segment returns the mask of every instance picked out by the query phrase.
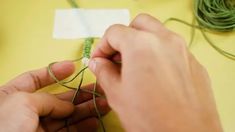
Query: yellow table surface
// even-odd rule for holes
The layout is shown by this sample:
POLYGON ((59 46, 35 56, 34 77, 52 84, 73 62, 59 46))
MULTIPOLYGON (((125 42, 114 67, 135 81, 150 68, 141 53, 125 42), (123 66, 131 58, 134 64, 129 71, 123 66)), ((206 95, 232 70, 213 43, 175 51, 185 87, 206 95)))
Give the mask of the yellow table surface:
MULTIPOLYGON (((2 0, 0 6, 0 84, 2 85, 15 76, 25 71, 46 66, 51 62, 61 60, 78 58, 81 54, 82 44, 83 40, 54 40, 52 37, 55 9, 62 8, 71 8, 65 0, 2 0)), ((195 40, 192 47, 190 49, 202 64, 207 68, 211 78, 218 109, 225 132, 235 132, 235 63, 235 62, 223 57, 211 47, 206 42, 197 30, 195 40)), ((82 8, 127 8, 130 10, 132 18, 138 14, 143 12, 148 13, 163 21, 170 17, 176 17, 191 22, 192 20, 192 0, 109 0, 79 0, 78 3, 82 8)), ((234 33, 218 35, 211 35, 213 41, 219 46, 231 52, 235 53, 234 37, 234 33)), ((107 131, 118 132, 122 131, 121 127, 114 113, 112 112, 104 118, 104 120, 107 131)), ((167 27, 184 36, 187 41, 189 41, 190 35, 190 28, 186 26, 173 22, 169 22, 167 27)), ((46 91, 54 93, 65 91, 66 90, 56 85, 54 85, 46 88, 46 91)), ((94 79, 91 73, 88 73, 85 79, 85 83, 92 82, 94 79)))

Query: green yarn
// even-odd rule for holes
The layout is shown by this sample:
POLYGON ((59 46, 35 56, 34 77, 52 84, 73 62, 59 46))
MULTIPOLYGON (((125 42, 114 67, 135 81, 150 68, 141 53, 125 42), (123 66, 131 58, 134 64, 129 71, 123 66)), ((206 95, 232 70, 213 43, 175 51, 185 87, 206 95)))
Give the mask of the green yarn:
POLYGON ((88 58, 89 60, 90 57, 92 45, 94 42, 94 38, 86 38, 84 43, 83 54, 83 58, 88 58))
POLYGON ((73 8, 79 8, 79 7, 75 0, 67 0, 73 8))
MULTIPOLYGON (((90 59, 90 56, 92 45, 94 42, 94 38, 90 37, 89 38, 85 38, 83 52, 83 58, 90 59)), ((75 0, 67 0, 72 7, 75 8, 79 8, 79 7, 75 0)))
POLYGON ((226 57, 230 59, 235 61, 235 54, 229 53, 229 52, 222 49, 214 44, 214 42, 208 37, 207 32, 210 31, 210 33, 217 32, 231 32, 235 30, 235 0, 195 0, 194 3, 194 10, 195 18, 197 23, 195 23, 195 19, 192 24, 189 23, 183 20, 182 20, 175 18, 171 18, 167 19, 164 23, 166 23, 170 21, 175 21, 186 25, 192 28, 191 37, 190 44, 189 42, 189 47, 190 47, 193 41, 195 35, 195 31, 196 29, 200 30, 204 38, 217 52, 226 57))
POLYGON ((195 0, 194 5, 194 13, 197 20, 199 24, 200 25, 205 28, 212 30, 225 32, 230 31, 234 31, 235 29, 235 1, 233 0, 195 0))
MULTIPOLYGON (((103 132, 106 132, 106 130, 104 126, 104 123, 103 123, 101 114, 98 110, 98 108, 96 102, 96 96, 97 95, 93 94, 93 105, 94 103, 95 110, 97 114, 100 125, 103 132)), ((97 80, 94 85, 93 92, 94 93, 96 93, 97 84, 97 80)))
POLYGON ((235 61, 235 55, 226 51, 215 45, 213 41, 210 39, 206 33, 206 29, 205 31, 204 27, 193 24, 191 24, 183 20, 182 20, 175 18, 170 18, 168 19, 164 22, 165 24, 171 21, 173 21, 181 23, 190 27, 193 29, 191 35, 191 39, 189 44, 189 48, 191 46, 195 35, 195 29, 196 29, 200 30, 204 38, 212 47, 213 48, 219 53, 225 57, 227 58, 235 61))
MULTIPOLYGON (((106 131, 104 124, 102 120, 101 114, 98 109, 97 106, 96 101, 96 97, 105 97, 96 92, 97 82, 95 82, 93 91, 88 90, 84 89, 81 89, 82 83, 83 85, 84 74, 86 69, 88 68, 87 65, 88 62, 84 62, 86 61, 90 59, 90 57, 92 45, 94 42, 94 38, 88 37, 90 38, 85 38, 83 49, 83 53, 82 58, 80 58, 74 61, 79 61, 84 59, 85 61, 83 62, 84 64, 84 68, 82 68, 71 80, 64 82, 66 81, 59 81, 54 75, 51 70, 51 66, 53 63, 48 66, 48 71, 51 77, 60 85, 70 89, 74 89, 76 90, 72 99, 72 102, 75 103, 75 99, 76 99, 80 92, 84 92, 89 93, 93 95, 93 101, 95 110, 97 114, 97 117, 101 126, 101 130, 104 132, 106 131), (65 84, 69 83, 75 80, 80 74, 81 76, 80 81, 78 87, 76 88, 71 87, 66 85, 65 84)), ((73 8, 79 8, 78 4, 74 1, 76 0, 68 0, 68 1, 73 8)), ((67 121, 66 120, 66 124, 67 130, 68 132, 70 131, 69 129, 69 125, 67 121)))
MULTIPOLYGON (((82 69, 71 79, 67 81, 61 81, 58 79, 56 77, 53 72, 51 68, 53 64, 57 63, 58 62, 55 62, 51 63, 48 65, 47 70, 50 76, 53 80, 55 80, 56 83, 59 84, 59 85, 72 90, 77 90, 77 89, 76 87, 72 87, 65 84, 67 84, 71 82, 77 78, 77 77, 83 73, 83 71, 87 69, 89 67, 86 67, 82 69)), ((94 94, 99 97, 105 97, 100 94, 96 92, 94 92, 90 90, 84 89, 80 89, 81 92, 90 93, 90 94, 94 94)), ((81 77, 83 77, 82 75, 81 77)))

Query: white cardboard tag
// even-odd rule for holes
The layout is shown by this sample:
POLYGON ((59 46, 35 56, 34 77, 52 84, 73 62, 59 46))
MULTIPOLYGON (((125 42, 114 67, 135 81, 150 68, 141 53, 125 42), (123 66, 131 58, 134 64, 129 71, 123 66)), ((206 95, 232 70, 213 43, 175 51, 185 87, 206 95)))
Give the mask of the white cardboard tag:
POLYGON ((114 24, 121 24, 128 25, 130 21, 130 15, 129 10, 125 9, 84 9, 78 8, 80 9, 64 9, 56 10, 53 37, 56 39, 77 39, 89 37, 102 37, 106 29, 110 26, 114 24))

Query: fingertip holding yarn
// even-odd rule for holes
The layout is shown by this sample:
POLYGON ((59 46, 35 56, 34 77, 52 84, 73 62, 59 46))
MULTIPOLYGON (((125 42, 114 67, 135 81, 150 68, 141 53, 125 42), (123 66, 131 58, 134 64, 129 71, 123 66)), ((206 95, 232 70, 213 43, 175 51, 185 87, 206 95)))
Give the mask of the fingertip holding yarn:
POLYGON ((89 64, 90 59, 85 57, 82 58, 82 63, 84 66, 88 66, 89 64))

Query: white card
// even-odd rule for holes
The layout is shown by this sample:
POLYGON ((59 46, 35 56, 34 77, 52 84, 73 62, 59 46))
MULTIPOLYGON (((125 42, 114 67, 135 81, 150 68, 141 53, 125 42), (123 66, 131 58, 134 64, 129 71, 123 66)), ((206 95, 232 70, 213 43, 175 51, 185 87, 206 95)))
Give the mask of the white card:
POLYGON ((78 8, 80 9, 64 9, 56 10, 53 37, 56 39, 77 39, 91 37, 102 37, 106 29, 110 26, 114 24, 121 24, 128 25, 130 21, 130 15, 129 10, 125 9, 84 9, 78 8))

